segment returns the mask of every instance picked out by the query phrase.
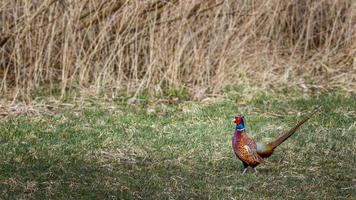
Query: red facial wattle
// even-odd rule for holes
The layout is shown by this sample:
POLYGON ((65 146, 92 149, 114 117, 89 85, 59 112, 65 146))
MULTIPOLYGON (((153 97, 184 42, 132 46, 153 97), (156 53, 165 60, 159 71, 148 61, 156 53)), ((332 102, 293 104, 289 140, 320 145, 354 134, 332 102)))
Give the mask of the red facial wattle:
POLYGON ((236 117, 235 119, 235 123, 238 124, 242 123, 241 122, 241 118, 240 117, 236 117))

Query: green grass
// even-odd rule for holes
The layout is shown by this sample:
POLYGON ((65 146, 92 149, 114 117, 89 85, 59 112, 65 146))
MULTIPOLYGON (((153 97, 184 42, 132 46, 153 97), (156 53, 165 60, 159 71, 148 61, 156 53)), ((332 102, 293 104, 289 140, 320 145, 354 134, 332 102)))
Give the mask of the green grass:
POLYGON ((355 96, 347 97, 334 93, 307 98, 303 98, 296 95, 256 95, 252 98, 245 99, 233 91, 226 91, 225 97, 222 101, 211 104, 205 104, 194 102, 182 102, 178 104, 167 104, 147 101, 140 105, 125 105, 121 103, 113 103, 109 106, 95 105, 78 108, 61 108, 57 113, 18 117, 1 122, 0 127, 0 191, 1 199, 187 199, 281 199, 289 198, 304 199, 352 199, 356 197, 355 142, 356 122, 356 103, 355 96), (231 147, 232 115, 239 113, 245 114, 247 122, 247 133, 258 141, 266 141, 275 137, 295 124, 300 117, 297 113, 308 113, 318 105, 322 105, 322 111, 305 124, 294 136, 280 146, 266 162, 258 167, 258 173, 249 172, 241 175, 242 165, 232 152, 231 147))

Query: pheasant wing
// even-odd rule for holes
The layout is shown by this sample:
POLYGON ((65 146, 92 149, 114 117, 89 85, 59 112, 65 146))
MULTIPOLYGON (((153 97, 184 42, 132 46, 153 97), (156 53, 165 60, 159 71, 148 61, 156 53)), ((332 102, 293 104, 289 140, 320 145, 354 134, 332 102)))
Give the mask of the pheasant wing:
POLYGON ((241 153, 244 161, 245 162, 250 165, 253 166, 258 165, 258 164, 263 162, 263 159, 258 155, 256 147, 256 143, 252 140, 248 138, 245 138, 245 141, 242 143, 244 144, 241 149, 241 153))

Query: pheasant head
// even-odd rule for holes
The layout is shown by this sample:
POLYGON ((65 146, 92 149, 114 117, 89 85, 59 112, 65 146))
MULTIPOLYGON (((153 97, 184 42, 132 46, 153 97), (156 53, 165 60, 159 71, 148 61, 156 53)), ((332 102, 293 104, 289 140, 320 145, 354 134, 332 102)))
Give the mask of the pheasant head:
POLYGON ((236 126, 235 129, 241 131, 243 131, 245 129, 244 118, 242 115, 239 115, 235 117, 235 122, 236 126))

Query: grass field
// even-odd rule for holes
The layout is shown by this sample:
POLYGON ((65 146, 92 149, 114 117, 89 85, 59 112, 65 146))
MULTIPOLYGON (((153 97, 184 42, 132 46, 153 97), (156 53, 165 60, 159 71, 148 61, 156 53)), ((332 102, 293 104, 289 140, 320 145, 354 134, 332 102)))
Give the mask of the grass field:
POLYGON ((48 111, 2 120, 0 127, 0 199, 190 199, 328 199, 354 199, 356 195, 355 145, 356 119, 356 103, 355 96, 345 97, 337 93, 325 94, 308 98, 291 95, 275 94, 271 95, 257 94, 250 98, 242 98, 237 91, 230 90, 219 100, 210 103, 182 102, 143 100, 137 105, 127 105, 119 101, 108 103, 97 101, 93 104, 90 100, 83 104, 69 103, 51 107, 48 111), (302 115, 309 112, 318 105, 322 105, 322 111, 305 124, 295 135, 277 149, 274 155, 258 168, 258 173, 249 172, 242 175, 242 163, 236 159, 231 149, 232 116, 240 112, 246 116, 248 134, 259 141, 268 141, 295 124, 302 115))

